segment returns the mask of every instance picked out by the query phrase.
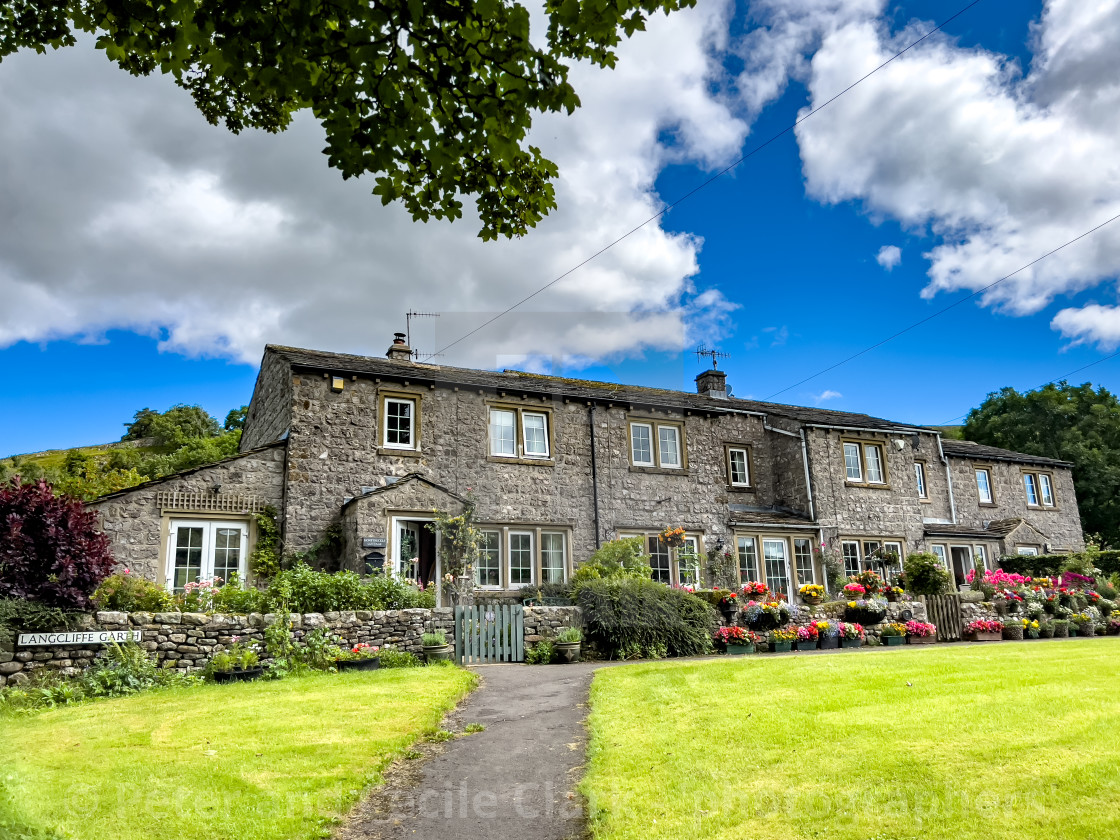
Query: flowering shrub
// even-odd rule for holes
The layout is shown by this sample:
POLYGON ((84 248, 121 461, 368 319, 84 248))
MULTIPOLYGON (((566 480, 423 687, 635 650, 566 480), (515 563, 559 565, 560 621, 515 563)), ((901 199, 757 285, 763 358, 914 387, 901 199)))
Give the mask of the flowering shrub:
POLYGON ((727 592, 720 600, 720 606, 728 606, 735 607, 738 603, 738 597, 736 592, 727 592))
POLYGON ((787 629, 778 629, 771 631, 769 635, 770 641, 780 643, 796 641, 798 637, 798 631, 792 628, 787 629))
MULTIPOLYGON (((1033 579, 1022 575, 1004 572, 1001 568, 994 570, 989 570, 984 573, 983 581, 997 589, 1012 589, 1029 584, 1033 579)), ((966 576, 966 581, 971 584, 975 578, 975 570, 970 570, 966 576)))
POLYGON ((1120 634, 1120 618, 1113 618, 1109 620, 1107 627, 1107 633, 1110 635, 1115 635, 1120 634))
POLYGON ((819 628, 814 624, 809 624, 809 625, 797 628, 797 639, 799 642, 804 641, 816 641, 819 636, 819 628))
POLYGON ((927 637, 936 635, 936 625, 930 623, 912 620, 906 623, 905 628, 908 635, 916 637, 927 637))
POLYGON ((867 593, 872 594, 877 594, 882 592, 889 588, 880 575, 874 571, 868 570, 853 576, 850 580, 855 583, 862 585, 867 593))
POLYGON ((840 622, 838 627, 840 636, 845 639, 858 639, 863 640, 865 637, 865 631, 862 625, 858 623, 840 622))
POLYGON ((904 637, 907 633, 907 628, 905 624, 895 622, 887 624, 881 629, 880 634, 883 636, 893 636, 904 637))
POLYGON ((670 547, 678 547, 684 545, 685 535, 685 531, 683 527, 678 527, 674 528, 667 528, 658 535, 658 540, 670 547))
POLYGON ((112 575, 104 580, 92 594, 91 601, 99 610, 133 612, 160 612, 168 610, 172 607, 173 601, 171 594, 163 587, 138 575, 133 575, 127 567, 122 573, 112 575))
POLYGON ((741 589, 741 594, 749 600, 760 601, 765 601, 770 600, 770 591, 768 587, 765 583, 756 581, 749 581, 742 584, 741 589))
POLYGON ((335 658, 344 661, 357 661, 375 658, 379 655, 381 649, 377 646, 372 646, 365 643, 357 643, 348 651, 339 651, 335 658))
POLYGON ((804 584, 799 589, 799 593, 802 597, 809 598, 821 598, 825 595, 825 590, 823 586, 818 584, 804 584))
POLYGON ((184 585, 184 592, 177 597, 177 605, 182 612, 210 612, 214 610, 215 597, 222 581, 221 577, 214 577, 213 579, 188 582, 184 585))
POLYGON ((819 637, 829 639, 838 638, 839 634, 839 623, 833 620, 821 620, 813 623, 817 630, 819 637))
POLYGON ((746 623, 753 628, 765 630, 783 626, 789 623, 791 616, 790 610, 787 604, 780 601, 773 600, 763 603, 751 601, 743 612, 746 623))
POLYGON ((1003 623, 997 620, 974 620, 964 627, 965 634, 988 633, 1001 633, 1003 629, 1003 623))
POLYGON ((861 583, 853 582, 844 586, 844 592, 850 596, 862 596, 867 593, 867 589, 861 583))
POLYGON ((1024 618, 1021 622, 1024 635, 1031 639, 1039 638, 1041 626, 1039 620, 1032 620, 1024 618))
POLYGON ((1068 588, 1079 589, 1085 588, 1095 582, 1094 578, 1071 572, 1064 572, 1059 579, 1059 584, 1068 588))
POLYGON ((729 644, 740 645, 751 645, 756 644, 759 640, 758 635, 741 627, 723 627, 716 631, 714 635, 714 639, 717 645, 724 646, 729 644))

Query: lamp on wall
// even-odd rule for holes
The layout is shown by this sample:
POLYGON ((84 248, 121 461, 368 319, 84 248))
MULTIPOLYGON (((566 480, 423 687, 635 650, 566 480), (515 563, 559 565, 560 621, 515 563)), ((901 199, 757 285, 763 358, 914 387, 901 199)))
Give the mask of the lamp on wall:
POLYGON ((219 483, 215 483, 212 487, 213 491, 216 495, 220 493, 222 486, 223 485, 219 483))

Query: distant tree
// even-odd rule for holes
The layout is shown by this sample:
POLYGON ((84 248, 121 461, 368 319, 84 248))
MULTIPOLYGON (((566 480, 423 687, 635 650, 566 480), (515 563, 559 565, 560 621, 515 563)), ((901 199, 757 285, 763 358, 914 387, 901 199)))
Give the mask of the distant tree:
POLYGON ((136 412, 131 423, 126 423, 126 433, 122 436, 121 440, 138 440, 151 437, 151 424, 153 420, 159 413, 149 408, 145 407, 136 412))
POLYGON ((1066 460, 1074 464, 1073 475, 1084 532, 1101 534, 1106 546, 1120 546, 1120 401, 1104 387, 1094 390, 1089 382, 1075 387, 1064 381, 1032 391, 1019 392, 1010 387, 989 395, 981 405, 969 413, 963 437, 976 442, 1030 454, 1066 460))
POLYGON ((166 447, 180 447, 190 440, 217 436, 220 431, 218 421, 200 406, 179 404, 161 413, 145 408, 137 412, 132 423, 127 425, 127 430, 122 440, 132 440, 152 438, 157 446, 166 447))
POLYGON ((114 565, 107 536, 99 529, 96 515, 75 498, 55 495, 48 483, 22 484, 16 479, 0 486, 0 597, 32 600, 63 609, 87 609, 90 605, 89 597, 101 581, 109 575, 114 565))
POLYGON ((618 42, 643 28, 650 15, 694 5, 695 0, 553 0, 526 5, 514 0, 465 0, 461 3, 412 0, 292 0, 264 3, 247 0, 189 0, 185 2, 123 2, 119 0, 10 0, 0 5, 0 58, 25 47, 39 52, 76 44, 76 32, 90 33, 109 59, 136 76, 162 71, 189 93, 206 119, 238 132, 245 128, 283 131, 298 110, 309 110, 325 129, 327 161, 346 177, 375 174, 374 194, 384 203, 400 200, 415 219, 462 217, 462 197, 475 196, 484 239, 522 235, 556 205, 553 184, 558 168, 525 140, 535 113, 572 112, 581 102, 568 80, 569 67, 578 61, 605 68, 614 67, 618 42), (544 16, 530 38, 531 9, 544 16))
POLYGON ((231 410, 227 415, 225 421, 224 428, 227 432, 236 429, 243 429, 248 409, 248 405, 244 405, 239 408, 231 410))

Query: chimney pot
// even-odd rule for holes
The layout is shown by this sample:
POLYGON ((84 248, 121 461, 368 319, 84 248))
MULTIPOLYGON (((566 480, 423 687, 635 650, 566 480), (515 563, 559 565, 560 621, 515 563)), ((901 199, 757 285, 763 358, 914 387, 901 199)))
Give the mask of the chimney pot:
POLYGON ((393 341, 385 356, 391 360, 404 361, 410 361, 412 358, 412 352, 406 341, 406 337, 404 333, 394 333, 393 341))
POLYGON ((699 394, 718 399, 727 399, 726 372, 714 368, 699 374, 696 378, 697 390, 699 394))

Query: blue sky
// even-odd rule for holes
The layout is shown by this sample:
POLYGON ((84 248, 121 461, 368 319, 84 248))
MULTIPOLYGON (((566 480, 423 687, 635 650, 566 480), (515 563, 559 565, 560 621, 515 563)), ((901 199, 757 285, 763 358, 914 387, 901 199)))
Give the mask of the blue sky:
MULTIPOLYGON (((788 21, 782 3, 772 0, 720 14, 702 9, 676 26, 654 29, 613 81, 586 74, 585 115, 568 123, 541 119, 539 134, 553 134, 563 174, 560 211, 521 243, 491 246, 472 241, 471 223, 414 225, 395 212, 345 227, 377 202, 362 185, 343 184, 318 155, 316 127, 298 123, 289 137, 231 136, 207 126, 165 79, 131 80, 88 49, 0 64, 0 126, 6 114, 49 133, 34 135, 35 213, 19 203, 20 173, 0 167, 0 217, 21 220, 21 247, 0 249, 0 288, 13 304, 0 319, 0 363, 8 384, 0 400, 0 455, 115 440, 136 409, 198 402, 217 416, 248 401, 265 341, 381 354, 409 308, 445 313, 417 326, 417 343, 426 348, 445 344, 627 230, 660 199, 669 202, 795 120, 800 109, 862 74, 858 25, 872 25, 885 41, 913 21, 943 20, 965 4, 818 1, 841 16, 834 25, 788 21), (773 66, 746 65, 733 53, 751 31, 756 55, 781 52, 783 31, 803 37, 784 73, 784 91, 752 109, 748 92, 773 66), (110 117, 61 121, 49 104, 81 76, 110 117), (47 192, 72 206, 86 179, 94 182, 85 217, 51 212, 47 192), (108 232, 87 249, 55 258, 73 231, 108 232), (699 108, 694 65, 707 56, 711 100, 699 108), (684 57, 645 89, 637 80, 664 62, 669 48, 684 57), (630 166, 643 173, 636 186, 603 181, 630 166), (96 183, 95 165, 120 170, 109 186, 96 183), (319 308, 285 309, 299 297, 322 300, 319 308), (712 43, 713 26, 728 34, 725 44, 712 43), (634 112, 610 125, 622 102, 634 112), (588 159, 602 170, 585 175, 578 171, 588 159), (660 83, 670 104, 652 102, 660 83), (88 289, 98 304, 75 304, 88 289), (283 243, 268 232, 283 221, 283 243)), ((826 119, 813 118, 667 214, 635 240, 527 305, 530 314, 500 320, 440 360, 449 364, 541 366, 555 345, 564 374, 689 389, 701 367, 690 349, 702 340, 730 355, 722 364, 737 396, 830 407, 931 425, 955 420, 999 387, 1029 388, 1098 360, 1115 348, 1114 285, 1120 263, 1120 231, 1104 230, 1089 256, 1062 253, 1000 299, 968 302, 869 354, 793 388, 789 386, 996 280, 1002 266, 1018 267, 1110 215, 1101 195, 1079 188, 1078 174, 1101 158, 1098 138, 1063 105, 1068 88, 1112 84, 1063 69, 1060 42, 1087 17, 1077 3, 1027 3, 984 1, 950 25, 944 38, 904 75, 826 119), (976 107, 991 110, 992 135, 963 142, 946 123, 976 107), (1017 61, 965 94, 977 56, 1017 61), (596 311, 596 296, 638 300, 647 288, 653 303, 596 311), (899 248, 901 261, 887 269, 875 259, 885 245, 899 248), (1047 32, 1055 33, 1044 78, 1036 66, 1047 32), (921 296, 941 264, 948 266, 933 297, 921 296), (893 131, 908 120, 917 125, 917 142, 893 131), (880 164, 869 176, 849 177, 865 159, 880 164), (1036 97, 1013 122, 1006 107, 1036 97), (1057 169, 1050 182, 1018 174, 1057 169), (946 112, 923 129, 921 121, 942 106, 946 112), (929 257, 947 243, 960 249, 929 257), (1062 212, 1064 201, 1086 213, 1062 212)), ((1118 358, 1072 377, 1120 391, 1118 358)), ((1 129, 5 144, 31 141, 1 129)))

